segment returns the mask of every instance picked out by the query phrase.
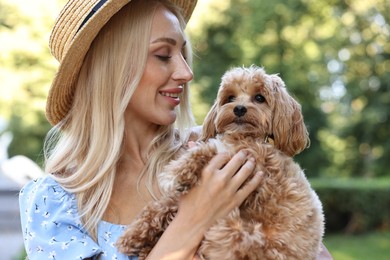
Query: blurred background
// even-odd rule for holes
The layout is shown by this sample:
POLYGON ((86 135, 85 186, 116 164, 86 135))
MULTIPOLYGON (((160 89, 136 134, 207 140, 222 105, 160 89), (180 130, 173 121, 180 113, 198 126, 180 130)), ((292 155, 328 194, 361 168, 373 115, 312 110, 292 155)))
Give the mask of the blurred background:
MULTIPOLYGON (((323 202, 326 219, 325 244, 336 260, 369 259, 389 259, 390 255, 390 14, 390 1, 386 0, 272 0, 198 0, 198 5, 188 26, 187 31, 191 38, 194 51, 194 69, 195 77, 191 87, 193 109, 198 124, 202 124, 203 119, 215 99, 221 76, 226 70, 234 66, 257 64, 264 67, 269 74, 278 73, 285 82, 289 91, 302 104, 305 121, 310 131, 311 147, 296 157, 323 202)), ((49 53, 48 42, 51 27, 65 0, 0 0, 0 221, 0 259, 18 259, 22 257, 23 249, 17 203, 18 191, 24 182, 41 174, 43 140, 50 127, 44 116, 46 94, 58 64, 49 53)))

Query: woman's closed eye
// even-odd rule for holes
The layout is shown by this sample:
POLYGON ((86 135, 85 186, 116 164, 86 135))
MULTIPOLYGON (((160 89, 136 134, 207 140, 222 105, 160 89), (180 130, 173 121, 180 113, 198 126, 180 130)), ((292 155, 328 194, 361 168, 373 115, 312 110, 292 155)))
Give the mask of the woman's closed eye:
POLYGON ((168 62, 172 57, 173 56, 165 55, 155 55, 158 59, 164 62, 168 62))

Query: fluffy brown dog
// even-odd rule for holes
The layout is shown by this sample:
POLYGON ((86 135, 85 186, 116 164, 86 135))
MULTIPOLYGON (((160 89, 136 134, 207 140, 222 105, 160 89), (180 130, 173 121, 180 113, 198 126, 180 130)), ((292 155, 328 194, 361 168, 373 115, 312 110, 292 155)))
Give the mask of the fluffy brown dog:
POLYGON ((227 151, 233 154, 242 149, 248 150, 256 160, 257 170, 263 170, 265 176, 260 186, 244 202, 240 207, 235 209, 226 217, 220 220, 206 232, 198 250, 199 258, 216 260, 227 259, 315 259, 319 252, 324 230, 324 221, 321 203, 306 178, 301 168, 292 160, 292 156, 296 155, 308 146, 309 141, 300 106, 288 93, 282 80, 276 75, 267 75, 262 68, 253 66, 249 68, 235 68, 227 72, 223 77, 216 101, 206 118, 203 126, 202 141, 197 147, 190 149, 169 164, 159 177, 160 185, 169 195, 147 206, 139 216, 129 227, 117 243, 119 250, 129 255, 139 255, 141 260, 149 253, 177 212, 179 197, 198 183, 202 169, 218 151, 227 151))

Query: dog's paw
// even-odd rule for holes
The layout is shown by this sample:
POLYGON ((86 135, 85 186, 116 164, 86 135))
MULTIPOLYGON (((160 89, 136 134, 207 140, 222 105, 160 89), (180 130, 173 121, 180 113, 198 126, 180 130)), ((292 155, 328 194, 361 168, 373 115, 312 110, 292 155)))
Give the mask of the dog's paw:
POLYGON ((192 148, 175 160, 171 161, 164 169, 164 171, 159 174, 158 178, 160 186, 164 191, 168 193, 172 193, 178 196, 185 193, 193 187, 198 183, 201 173, 203 169, 217 152, 215 147, 208 145, 204 143, 200 143, 195 147, 192 148))
POLYGON ((124 254, 131 256, 137 256, 141 259, 145 258, 149 254, 152 249, 152 246, 156 243, 158 238, 150 238, 147 236, 145 236, 145 232, 138 232, 141 230, 133 229, 137 227, 132 227, 126 230, 123 234, 117 241, 115 245, 117 247, 118 251, 124 254))
POLYGON ((133 243, 132 243, 130 238, 124 235, 125 236, 121 236, 115 244, 116 248, 117 246, 118 251, 122 253, 130 256, 131 255, 139 255, 140 248, 135 248, 133 243))

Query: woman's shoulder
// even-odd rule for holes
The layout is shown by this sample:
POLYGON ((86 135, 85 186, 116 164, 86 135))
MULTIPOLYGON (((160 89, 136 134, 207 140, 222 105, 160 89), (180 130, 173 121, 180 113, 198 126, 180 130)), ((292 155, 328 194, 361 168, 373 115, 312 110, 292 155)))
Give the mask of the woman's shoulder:
POLYGON ((73 193, 66 191, 51 175, 47 175, 29 182, 20 190, 20 206, 22 230, 26 249, 29 259, 78 259, 93 258, 99 255, 101 259, 111 259, 111 257, 116 257, 116 259, 129 259, 128 256, 119 253, 115 245, 116 241, 123 232, 126 226, 109 223, 110 222, 100 221, 98 228, 97 242, 92 239, 84 228, 79 218, 76 197, 73 193))
POLYGON ((67 191, 56 181, 50 175, 46 175, 30 181, 20 190, 19 197, 19 204, 21 215, 22 225, 27 224, 33 225, 40 222, 43 225, 51 225, 54 223, 58 222, 58 216, 61 216, 61 222, 67 222, 73 225, 82 227, 79 221, 76 198, 74 194, 67 191))
POLYGON ((21 206, 25 205, 27 206, 34 202, 37 206, 41 204, 45 205, 46 207, 51 206, 51 203, 59 204, 58 203, 70 205, 73 204, 76 206, 76 200, 74 194, 66 191, 58 182, 53 179, 51 175, 45 175, 41 177, 30 181, 20 190, 19 198, 21 206))
POLYGON ((84 229, 78 214, 76 199, 73 193, 68 192, 49 175, 47 175, 27 183, 20 191, 19 202, 23 235, 26 249, 29 259, 40 259, 49 258, 55 255, 55 259, 81 259, 91 257, 97 255, 101 252, 101 248, 93 240, 84 229))
POLYGON ((57 181, 55 180, 54 179, 51 174, 46 174, 42 176, 41 177, 31 180, 25 184, 21 190, 22 194, 26 191, 28 192, 30 191, 34 191, 38 189, 40 189, 40 190, 49 188, 55 191, 55 190, 57 187, 59 191, 65 191, 57 181))

